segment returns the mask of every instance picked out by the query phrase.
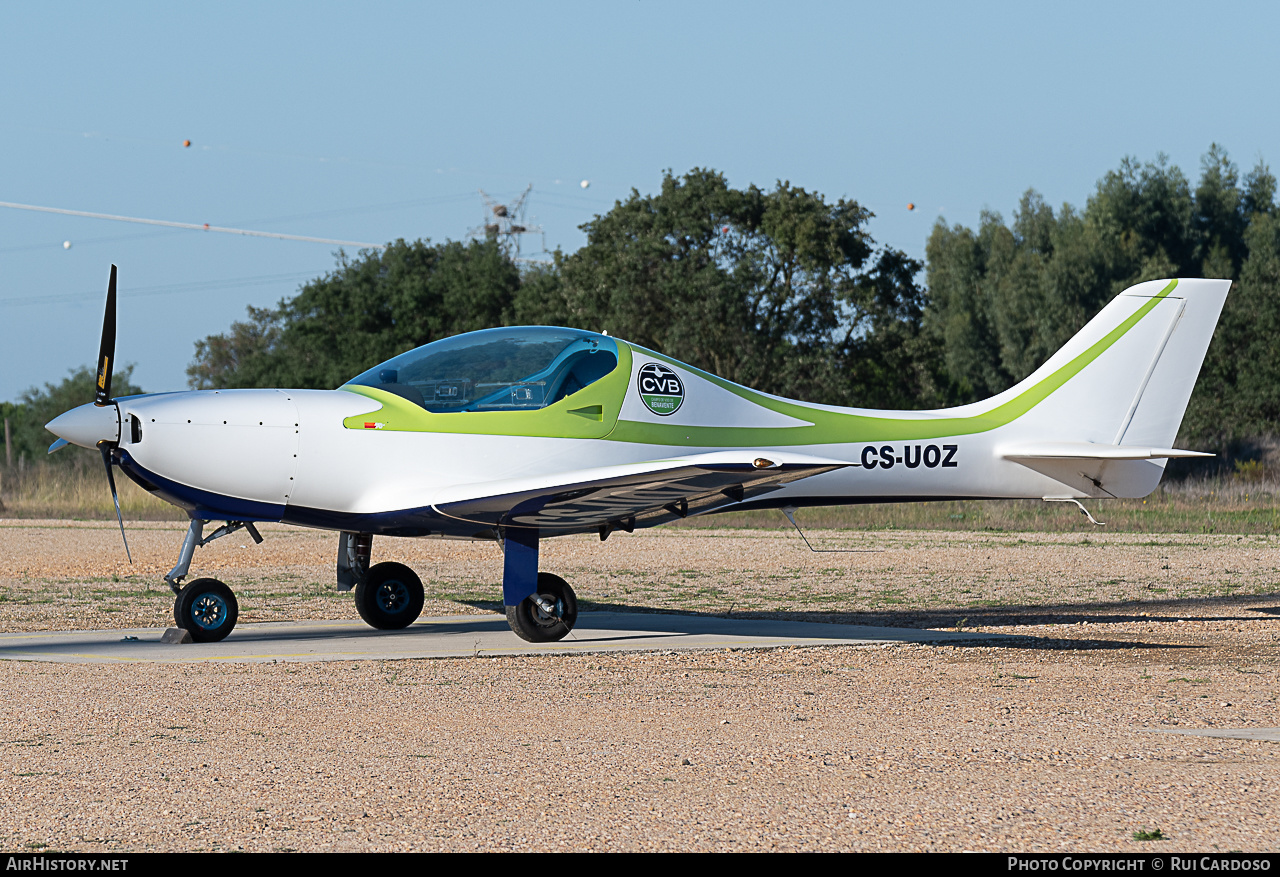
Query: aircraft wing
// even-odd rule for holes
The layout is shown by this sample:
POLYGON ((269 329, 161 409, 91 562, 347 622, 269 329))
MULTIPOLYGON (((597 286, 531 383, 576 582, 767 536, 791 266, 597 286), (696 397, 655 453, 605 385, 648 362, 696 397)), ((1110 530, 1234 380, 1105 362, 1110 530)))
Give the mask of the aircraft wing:
POLYGON ((438 494, 432 507, 442 515, 492 526, 536 528, 546 533, 599 532, 602 539, 615 529, 630 531, 725 507, 778 489, 781 485, 847 466, 849 462, 771 450, 754 452, 750 450, 712 453, 531 477, 449 487, 438 494))

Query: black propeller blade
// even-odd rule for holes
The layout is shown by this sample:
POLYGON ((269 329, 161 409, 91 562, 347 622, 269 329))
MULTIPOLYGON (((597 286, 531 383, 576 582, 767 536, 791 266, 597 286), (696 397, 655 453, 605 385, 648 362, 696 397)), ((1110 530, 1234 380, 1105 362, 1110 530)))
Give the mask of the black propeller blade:
POLYGON ((113 443, 107 442, 101 442, 98 446, 103 458, 106 469, 108 480, 114 503, 121 534, 129 563, 132 564, 131 553, 128 546, 122 519, 122 515, 112 468, 113 464, 112 457, 112 451, 113 443))
MULTIPOLYGON (((94 404, 103 407, 114 404, 111 395, 111 385, 116 336, 117 265, 112 264, 110 274, 100 346, 94 404)), ((121 510, 113 472, 113 452, 119 442, 102 441, 97 444, 103 459, 123 541, 130 564, 132 560, 124 530, 121 510)))
POLYGON ((111 405, 111 383, 116 335, 116 291, 117 267, 112 263, 97 366, 97 381, 94 403, 99 406, 111 405))

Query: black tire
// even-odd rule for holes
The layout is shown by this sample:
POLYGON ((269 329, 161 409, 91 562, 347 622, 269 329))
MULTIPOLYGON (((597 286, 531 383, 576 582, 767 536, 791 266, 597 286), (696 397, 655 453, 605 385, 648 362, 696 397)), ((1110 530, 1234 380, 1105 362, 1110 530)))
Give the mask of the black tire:
POLYGON ((538 595, 546 602, 555 607, 553 614, 547 615, 534 601, 533 597, 525 598, 519 605, 505 607, 509 626, 516 635, 529 642, 540 643, 558 641, 567 635, 575 626, 578 613, 576 595, 571 587, 561 577, 541 571, 538 575, 538 595))
POLYGON ((220 581, 208 577, 190 581, 175 598, 174 615, 177 626, 188 631, 194 642, 218 642, 228 636, 234 628, 238 619, 238 603, 232 590, 220 581))
POLYGON ((373 566, 355 588, 355 602, 361 618, 372 627, 383 630, 403 629, 415 621, 421 613, 424 603, 424 590, 420 579, 412 570, 403 564, 392 562, 383 562, 373 566))

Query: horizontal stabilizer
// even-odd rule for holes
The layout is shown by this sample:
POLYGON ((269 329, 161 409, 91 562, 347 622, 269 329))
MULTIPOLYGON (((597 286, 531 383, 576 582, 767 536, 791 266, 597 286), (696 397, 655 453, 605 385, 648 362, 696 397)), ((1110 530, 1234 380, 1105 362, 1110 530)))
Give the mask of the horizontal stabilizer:
POLYGON ((1215 454, 1190 450, 1106 444, 1086 442, 1040 442, 1001 448, 1000 453, 1003 458, 1015 461, 1041 459, 1086 460, 1143 460, 1177 458, 1211 457, 1215 454))
POLYGON ((843 461, 778 451, 738 450, 457 486, 443 489, 431 503, 437 512, 453 518, 500 527, 528 527, 550 534, 598 531, 603 538, 616 529, 629 531, 723 508, 777 489, 781 485, 851 465, 843 461))
POLYGON ((1084 442, 1028 442, 1000 447, 997 452, 1004 458, 1047 476, 1087 496, 1098 497, 1146 497, 1158 481, 1169 458, 1208 457, 1214 454, 1179 449, 1084 442))

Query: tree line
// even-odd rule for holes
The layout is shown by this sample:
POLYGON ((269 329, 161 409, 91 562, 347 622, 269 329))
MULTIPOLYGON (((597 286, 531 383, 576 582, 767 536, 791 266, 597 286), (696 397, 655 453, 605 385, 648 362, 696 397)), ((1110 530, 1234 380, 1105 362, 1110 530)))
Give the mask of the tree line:
POLYGON ((1030 374, 1118 292, 1139 281, 1169 277, 1229 278, 1234 281, 1182 427, 1182 440, 1198 447, 1230 453, 1280 431, 1280 219, 1277 214, 1275 177, 1261 161, 1243 177, 1225 151, 1215 145, 1202 158, 1199 182, 1193 187, 1185 174, 1162 157, 1145 165, 1128 158, 1102 178, 1082 211, 1065 204, 1056 212, 1033 190, 1024 195, 1009 224, 996 213, 983 212, 977 230, 937 223, 928 239, 926 281, 930 295, 925 330, 938 339, 943 371, 959 399, 978 399, 1000 391, 1030 374))
MULTIPOLYGON (((335 268, 270 309, 250 307, 246 319, 198 342, 187 374, 193 388, 279 386, 327 389, 406 349, 465 331, 503 325, 560 325, 607 332, 765 392, 823 403, 879 408, 931 408, 985 399, 1029 375, 1119 291, 1142 280, 1173 276, 1230 278, 1235 281, 1183 425, 1182 442, 1194 447, 1237 454, 1280 432, 1280 234, 1275 177, 1261 161, 1243 176, 1224 150, 1215 145, 1204 155, 1196 184, 1162 156, 1146 164, 1127 158, 1101 178, 1082 210, 1066 203, 1056 210, 1029 189, 1007 223, 999 213, 984 211, 976 229, 937 220, 928 239, 924 264, 873 240, 867 229, 873 214, 854 200, 829 200, 783 181, 770 190, 731 187, 721 173, 706 169, 665 175, 658 193, 632 195, 584 225, 587 244, 544 265, 516 264, 495 241, 396 241, 383 250, 339 255, 335 268)), ((48 443, 39 426, 74 397, 92 398, 92 376, 86 368, 58 385, 30 391, 4 411, 19 424, 13 451, 32 454, 48 443)))

